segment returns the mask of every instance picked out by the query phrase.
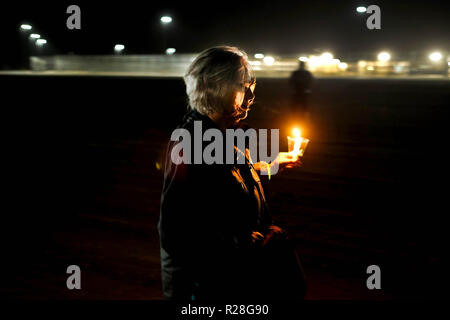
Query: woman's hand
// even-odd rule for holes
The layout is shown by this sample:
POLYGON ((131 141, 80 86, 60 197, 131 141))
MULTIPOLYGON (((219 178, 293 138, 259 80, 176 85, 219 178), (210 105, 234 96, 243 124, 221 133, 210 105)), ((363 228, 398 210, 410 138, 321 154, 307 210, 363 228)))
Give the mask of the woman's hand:
POLYGON ((270 241, 279 240, 283 240, 287 238, 287 234, 286 231, 279 227, 274 225, 270 225, 272 226, 269 226, 265 235, 259 232, 255 231, 251 233, 253 245, 254 244, 263 247, 270 241))
POLYGON ((285 168, 286 169, 297 167, 301 167, 303 165, 298 154, 294 154, 289 152, 280 152, 274 162, 274 163, 278 163, 279 168, 278 172, 282 172, 285 168))
MULTIPOLYGON (((301 167, 303 164, 301 161, 299 156, 291 153, 285 152, 280 152, 277 157, 270 165, 271 171, 276 172, 272 169, 276 165, 278 165, 278 169, 277 173, 281 172, 287 168, 301 167)), ((262 172, 262 171, 266 172, 268 171, 267 164, 266 162, 262 161, 259 162, 252 165, 257 171, 262 172)))
POLYGON ((265 236, 264 239, 263 246, 265 246, 269 241, 278 240, 282 240, 287 238, 287 234, 286 231, 279 227, 274 225, 272 225, 268 227, 268 231, 265 236))
POLYGON ((259 232, 255 231, 251 233, 252 239, 253 244, 260 245, 261 247, 264 241, 264 236, 259 232))

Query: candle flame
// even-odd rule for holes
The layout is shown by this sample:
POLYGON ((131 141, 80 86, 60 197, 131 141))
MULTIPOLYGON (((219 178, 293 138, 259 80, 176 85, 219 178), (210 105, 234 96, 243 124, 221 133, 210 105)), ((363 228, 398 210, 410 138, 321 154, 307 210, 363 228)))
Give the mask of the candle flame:
POLYGON ((296 128, 293 128, 293 137, 288 137, 288 144, 290 140, 292 143, 293 141, 294 145, 289 147, 290 150, 292 150, 288 153, 295 157, 302 156, 304 152, 304 148, 302 149, 301 150, 302 144, 306 144, 303 146, 306 147, 306 145, 309 141, 309 140, 302 137, 301 138, 301 133, 300 129, 296 128))

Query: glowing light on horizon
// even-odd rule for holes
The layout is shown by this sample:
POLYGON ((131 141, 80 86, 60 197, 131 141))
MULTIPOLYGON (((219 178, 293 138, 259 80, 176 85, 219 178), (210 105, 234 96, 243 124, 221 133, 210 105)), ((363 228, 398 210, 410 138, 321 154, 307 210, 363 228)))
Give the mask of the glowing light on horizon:
POLYGON ((322 59, 327 60, 332 60, 333 58, 333 54, 332 54, 329 52, 324 52, 321 56, 322 59))
POLYGON ((434 62, 437 62, 441 60, 442 59, 442 55, 441 53, 436 51, 437 52, 434 52, 429 55, 429 59, 434 62))
POLYGON ((176 51, 176 49, 174 48, 167 48, 166 50, 166 54, 169 55, 173 55, 176 51))
POLYGON ((344 62, 340 62, 338 65, 338 68, 341 70, 346 70, 348 68, 348 64, 344 62))
POLYGON ((116 44, 114 47, 114 51, 117 53, 121 53, 125 48, 126 47, 122 44, 116 44))
POLYGON ((379 53, 377 59, 378 57, 378 60, 382 62, 386 62, 390 60, 391 59, 391 55, 387 52, 384 51, 379 53))
POLYGON ((270 66, 274 64, 275 60, 274 58, 270 56, 265 56, 263 60, 266 65, 270 66))
POLYGON ((37 39, 39 39, 41 36, 38 34, 33 34, 35 33, 31 34, 30 33, 30 38, 37 39))
POLYGON ((300 56, 298 59, 300 60, 298 61, 307 62, 308 61, 308 57, 304 56, 300 56))
POLYGON ((256 53, 254 56, 254 58, 259 59, 263 59, 264 58, 264 54, 260 53, 256 53))
POLYGON ((36 42, 37 45, 43 45, 47 43, 47 40, 43 39, 37 39, 36 42))

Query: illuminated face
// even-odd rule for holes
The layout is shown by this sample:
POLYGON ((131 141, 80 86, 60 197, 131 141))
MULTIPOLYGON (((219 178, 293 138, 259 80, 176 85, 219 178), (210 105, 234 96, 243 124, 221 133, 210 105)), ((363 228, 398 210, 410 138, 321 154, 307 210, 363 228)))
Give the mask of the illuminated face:
POLYGON ((254 80, 253 82, 248 82, 244 84, 241 84, 241 89, 236 91, 235 95, 234 108, 234 115, 237 122, 246 118, 255 97, 254 92, 256 84, 254 80))

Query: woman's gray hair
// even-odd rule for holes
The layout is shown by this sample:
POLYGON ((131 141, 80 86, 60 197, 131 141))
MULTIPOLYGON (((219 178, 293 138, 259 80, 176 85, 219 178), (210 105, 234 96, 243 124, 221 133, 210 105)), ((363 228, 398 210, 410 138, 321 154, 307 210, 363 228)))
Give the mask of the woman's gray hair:
POLYGON ((245 52, 235 47, 227 46, 220 46, 207 49, 199 54, 189 67, 184 77, 186 88, 186 92, 189 99, 189 105, 191 109, 195 109, 202 114, 207 115, 217 112, 221 114, 233 112, 235 98, 234 93, 238 90, 242 89, 245 82, 254 82, 254 74, 245 52))

